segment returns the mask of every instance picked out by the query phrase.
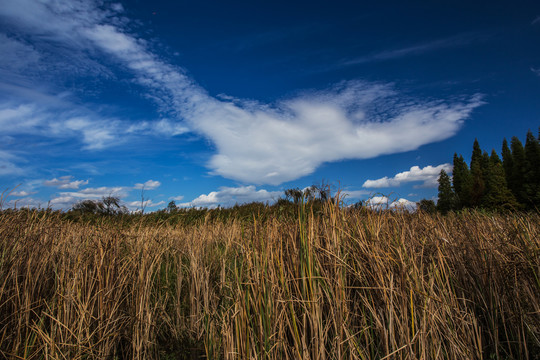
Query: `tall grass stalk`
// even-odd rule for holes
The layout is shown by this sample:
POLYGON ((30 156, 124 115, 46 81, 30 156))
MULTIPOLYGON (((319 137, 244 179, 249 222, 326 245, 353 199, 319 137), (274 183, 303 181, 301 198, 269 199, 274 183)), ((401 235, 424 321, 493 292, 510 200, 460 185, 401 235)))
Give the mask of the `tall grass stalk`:
POLYGON ((330 200, 321 210, 306 202, 294 209, 295 216, 274 216, 264 209, 264 216, 215 218, 208 215, 188 223, 149 222, 132 220, 75 222, 58 213, 25 210, 0 212, 0 357, 16 359, 372 359, 538 359, 540 351, 540 218, 533 214, 489 214, 471 211, 447 216, 342 208, 330 200))

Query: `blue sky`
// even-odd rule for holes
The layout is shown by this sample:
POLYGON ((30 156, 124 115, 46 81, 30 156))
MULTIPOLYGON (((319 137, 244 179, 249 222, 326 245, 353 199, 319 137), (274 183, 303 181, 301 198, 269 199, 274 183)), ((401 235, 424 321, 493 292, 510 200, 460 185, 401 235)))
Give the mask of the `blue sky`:
POLYGON ((502 137, 523 136, 529 128, 536 132, 540 123, 540 3, 536 1, 380 1, 322 1, 220 2, 200 1, 0 0, 0 183, 3 189, 14 189, 3 206, 36 206, 68 209, 77 201, 118 195, 133 211, 141 207, 142 197, 147 211, 163 208, 171 199, 183 206, 225 206, 248 201, 274 201, 284 189, 328 182, 347 195, 348 202, 380 196, 373 201, 398 201, 403 204, 437 196, 436 179, 441 168, 450 171, 454 151, 469 157, 475 137, 484 149, 500 151, 502 137))

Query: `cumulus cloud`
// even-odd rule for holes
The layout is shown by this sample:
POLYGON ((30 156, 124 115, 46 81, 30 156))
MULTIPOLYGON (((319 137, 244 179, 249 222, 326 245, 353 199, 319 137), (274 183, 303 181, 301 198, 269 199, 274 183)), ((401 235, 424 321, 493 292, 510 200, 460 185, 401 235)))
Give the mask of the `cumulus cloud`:
POLYGON ((124 10, 115 4, 109 9, 92 1, 53 2, 46 5, 30 0, 21 0, 2 7, 0 16, 35 37, 44 35, 68 48, 74 48, 80 53, 101 52, 132 73, 136 82, 145 88, 146 96, 155 101, 162 111, 170 115, 170 119, 130 126, 112 125, 78 118, 64 120, 61 125, 82 135, 82 140, 88 149, 99 149, 113 144, 122 135, 146 131, 172 135, 193 131, 210 140, 216 150, 207 163, 211 173, 246 183, 275 185, 310 174, 323 163, 349 159, 365 159, 383 155, 413 150, 425 144, 443 140, 456 134, 475 108, 483 104, 481 96, 475 95, 458 99, 439 100, 415 98, 400 92, 393 84, 356 81, 344 82, 323 90, 307 92, 270 104, 223 97, 219 99, 211 96, 188 76, 184 69, 172 65, 152 52, 146 41, 129 30, 128 21, 118 14, 124 10))
POLYGON ((363 185, 364 188, 376 188, 397 187, 404 183, 413 182, 423 182, 419 187, 436 187, 440 171, 443 170, 448 173, 452 171, 452 164, 445 163, 434 167, 430 165, 423 168, 416 166, 411 167, 409 171, 402 172, 397 174, 391 178, 385 177, 374 180, 366 180, 363 185))
POLYGON ((253 202, 272 202, 277 200, 284 192, 278 191, 256 190, 255 186, 242 186, 237 188, 229 187, 223 187, 218 191, 214 191, 207 194, 203 194, 192 201, 180 204, 179 206, 188 207, 201 207, 214 208, 218 206, 231 206, 238 204, 253 202))
POLYGON ((77 189, 82 185, 86 185, 88 184, 88 180, 73 180, 73 176, 62 176, 62 177, 44 181, 43 185, 52 187, 56 187, 60 189, 77 189))
POLYGON ((404 198, 400 198, 390 204, 390 208, 398 210, 414 211, 417 207, 417 203, 404 198))
POLYGON ((374 196, 365 201, 365 206, 375 210, 387 210, 385 209, 399 210, 414 211, 416 208, 416 203, 404 198, 400 198, 397 200, 392 201, 386 196, 374 196))
POLYGON ((161 184, 159 181, 149 180, 144 183, 139 183, 135 184, 134 189, 138 189, 153 190, 159 187, 161 184))

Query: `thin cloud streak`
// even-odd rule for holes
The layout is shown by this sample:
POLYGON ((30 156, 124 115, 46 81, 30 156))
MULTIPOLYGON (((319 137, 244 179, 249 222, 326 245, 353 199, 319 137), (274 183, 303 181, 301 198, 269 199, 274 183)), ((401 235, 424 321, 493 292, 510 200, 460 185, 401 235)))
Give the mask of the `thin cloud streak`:
POLYGON ((408 47, 391 50, 388 50, 364 56, 342 61, 337 67, 356 65, 374 62, 397 59, 409 56, 415 56, 442 49, 464 46, 476 41, 482 37, 476 34, 462 34, 454 36, 408 47))

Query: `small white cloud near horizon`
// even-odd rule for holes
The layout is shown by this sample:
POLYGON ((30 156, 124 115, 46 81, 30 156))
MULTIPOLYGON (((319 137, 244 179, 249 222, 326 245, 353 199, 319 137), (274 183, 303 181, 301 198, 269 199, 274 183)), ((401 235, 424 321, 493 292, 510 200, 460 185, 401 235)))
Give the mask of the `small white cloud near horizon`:
POLYGON ((21 197, 25 197, 33 195, 37 193, 38 192, 30 192, 24 190, 11 192, 10 191, 9 196, 21 197))
POLYGON ((153 190, 159 187, 161 184, 159 181, 149 180, 144 183, 137 183, 134 185, 134 189, 145 190, 153 190))
POLYGON ((415 211, 417 207, 417 203, 404 198, 400 198, 390 204, 390 208, 400 210, 415 211))
POLYGON ((444 170, 448 173, 452 171, 452 164, 446 163, 434 167, 430 165, 423 168, 416 166, 412 166, 409 171, 402 172, 397 174, 391 178, 385 176, 385 177, 374 180, 366 180, 362 186, 365 188, 376 188, 399 187, 401 184, 411 182, 421 182, 423 183, 414 187, 423 187, 430 188, 437 187, 437 183, 440 172, 444 170))
POLYGON ((184 199, 184 196, 182 195, 177 195, 179 196, 170 197, 169 200, 174 201, 180 201, 184 199))
POLYGON ((387 210, 385 209, 397 210, 414 211, 417 207, 416 203, 407 199, 403 198, 390 202, 389 197, 382 195, 384 196, 374 196, 366 200, 364 204, 365 206, 374 210, 387 210))
POLYGON ((219 191, 214 191, 207 194, 203 194, 191 201, 180 204, 178 205, 182 207, 200 207, 215 208, 218 206, 231 206, 238 204, 253 202, 275 202, 283 193, 282 191, 278 191, 256 190, 255 186, 251 185, 250 186, 230 187, 221 187, 219 191))
POLYGON ((131 211, 140 211, 142 207, 143 209, 160 206, 165 204, 165 201, 160 201, 156 203, 154 203, 150 198, 149 200, 139 201, 133 201, 129 202, 126 204, 127 208, 131 211))
POLYGON ((112 196, 121 198, 125 198, 128 194, 129 188, 121 187, 111 187, 103 186, 105 187, 83 189, 76 192, 60 192, 57 196, 52 198, 49 203, 53 209, 69 209, 77 202, 85 200, 98 200, 104 197, 112 196))
POLYGON ((73 180, 73 176, 63 176, 59 178, 54 178, 51 180, 47 180, 43 182, 43 185, 46 186, 51 187, 55 187, 61 189, 78 189, 82 185, 87 185, 89 181, 87 180, 73 180))

